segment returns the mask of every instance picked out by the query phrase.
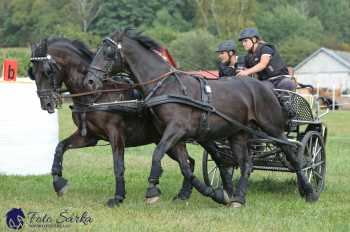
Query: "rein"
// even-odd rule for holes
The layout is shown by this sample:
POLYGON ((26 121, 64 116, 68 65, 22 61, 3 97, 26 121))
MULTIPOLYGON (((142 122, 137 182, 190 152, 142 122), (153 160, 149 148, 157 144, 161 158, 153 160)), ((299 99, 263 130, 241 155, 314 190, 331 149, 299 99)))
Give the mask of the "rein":
MULTIPOLYGON (((168 72, 163 74, 159 77, 155 79, 141 83, 137 84, 133 84, 126 88, 111 89, 103 90, 97 90, 86 92, 73 94, 69 94, 61 95, 62 98, 73 98, 83 96, 91 95, 100 93, 104 93, 121 92, 126 91, 137 88, 143 86, 155 83, 160 81, 168 77, 172 74, 179 73, 190 75, 193 75, 193 73, 180 70, 171 67, 171 70, 168 72)), ((200 78, 207 79, 203 76, 200 76, 199 74, 198 78, 200 78)), ((110 79, 105 79, 108 80, 110 79)))
POLYGON ((98 90, 80 93, 64 95, 61 95, 62 98, 73 98, 83 96, 91 95, 101 93, 102 93, 121 92, 137 88, 143 86, 151 84, 157 82, 170 76, 170 75, 175 73, 179 71, 174 69, 170 71, 161 75, 161 76, 155 79, 141 83, 137 84, 133 84, 130 86, 126 88, 111 89, 103 90, 98 90))

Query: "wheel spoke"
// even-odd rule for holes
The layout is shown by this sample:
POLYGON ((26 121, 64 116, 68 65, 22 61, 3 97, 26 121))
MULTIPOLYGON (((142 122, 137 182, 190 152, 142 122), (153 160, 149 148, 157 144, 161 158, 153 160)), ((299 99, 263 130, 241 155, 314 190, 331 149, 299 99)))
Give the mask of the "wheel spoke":
POLYGON ((314 169, 321 165, 322 165, 326 162, 324 161, 320 161, 318 162, 313 164, 313 165, 310 167, 314 169))
POLYGON ((208 174, 209 174, 209 175, 217 169, 216 165, 215 167, 214 167, 210 170, 208 174))
POLYGON ((313 173, 314 173, 314 177, 316 177, 316 176, 320 179, 322 180, 324 178, 320 175, 322 174, 320 174, 314 170, 313 173))
POLYGON ((221 183, 220 181, 220 177, 218 176, 216 176, 217 178, 216 177, 217 181, 215 187, 216 185, 216 188, 220 187, 221 183))
POLYGON ((316 150, 318 146, 318 138, 316 138, 316 141, 314 147, 313 145, 312 158, 312 162, 314 162, 316 150))
POLYGON ((322 149, 321 145, 318 150, 317 150, 314 155, 316 158, 322 149))
POLYGON ((322 161, 320 161, 318 162, 313 164, 302 169, 304 171, 308 171, 308 170, 317 168, 317 167, 322 165, 326 162, 322 161))
POLYGON ((213 184, 216 176, 217 168, 218 167, 215 167, 214 172, 213 176, 212 174, 211 186, 215 186, 213 184))
POLYGON ((308 175, 308 182, 311 182, 311 179, 313 175, 311 174, 313 174, 313 170, 311 169, 310 168, 308 175))
POLYGON ((308 150, 308 154, 310 154, 313 142, 313 141, 312 137, 311 137, 308 143, 307 150, 308 150))

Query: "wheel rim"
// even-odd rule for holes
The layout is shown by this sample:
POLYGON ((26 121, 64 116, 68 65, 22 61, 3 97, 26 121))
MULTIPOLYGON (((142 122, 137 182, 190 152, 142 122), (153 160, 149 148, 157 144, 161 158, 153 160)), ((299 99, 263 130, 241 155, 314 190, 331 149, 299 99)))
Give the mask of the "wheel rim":
POLYGON ((309 182, 312 186, 315 191, 320 192, 322 191, 324 186, 325 172, 325 152, 323 142, 321 137, 316 133, 312 133, 306 141, 304 151, 304 156, 306 163, 305 169, 303 169, 309 182))
POLYGON ((208 154, 207 165, 208 163, 207 170, 209 183, 206 183, 215 188, 222 186, 222 183, 220 174, 219 169, 216 165, 214 161, 214 160, 211 159, 209 155, 208 154))
MULTIPOLYGON (((209 154, 205 151, 204 150, 202 163, 203 173, 203 177, 205 184, 214 188, 217 188, 222 187, 222 181, 219 168, 218 168, 216 164, 209 154)), ((231 175, 233 175, 234 169, 232 166, 229 170, 231 173, 231 175)))

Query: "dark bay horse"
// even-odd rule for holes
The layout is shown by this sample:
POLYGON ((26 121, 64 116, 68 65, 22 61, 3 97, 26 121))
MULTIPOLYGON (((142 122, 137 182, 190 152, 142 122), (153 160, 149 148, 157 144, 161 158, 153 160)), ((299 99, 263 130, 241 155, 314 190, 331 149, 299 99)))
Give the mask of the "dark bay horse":
MULTIPOLYGON (((52 168, 53 182, 54 188, 58 195, 62 195, 67 185, 67 181, 62 176, 63 153, 69 149, 80 148, 96 145, 99 139, 109 141, 112 147, 113 155, 114 171, 116 183, 115 196, 106 203, 111 207, 121 204, 125 197, 124 172, 124 147, 130 147, 159 142, 160 136, 148 116, 130 115, 126 115, 120 112, 94 111, 86 113, 85 119, 82 119, 82 115, 78 112, 72 113, 73 120, 78 129, 69 137, 60 141, 56 148, 52 168), (82 126, 85 122, 86 128, 82 126)), ((63 82, 68 90, 72 94, 84 92, 83 81, 87 72, 90 63, 94 55, 83 43, 62 38, 43 39, 40 43, 32 46, 32 65, 28 70, 29 76, 36 82, 38 95, 40 98, 42 109, 52 113, 60 103, 59 90, 63 82)), ((108 102, 118 100, 123 100, 134 99, 133 92, 129 90, 123 92, 107 93, 98 96, 97 102, 108 102)), ((191 194, 192 188, 190 181, 184 178, 182 187, 180 191, 174 199, 185 200, 189 198, 191 194)), ((74 107, 83 106, 94 100, 94 96, 82 96, 73 98, 74 107)), ((174 159, 178 157, 178 149, 182 149, 183 143, 179 147, 175 147, 167 152, 170 157, 174 159)), ((130 84, 116 83, 106 83, 106 88, 115 88, 128 87, 130 84)), ((189 161, 192 171, 194 168, 194 160, 189 157, 189 161)))
MULTIPOLYGON (((287 120, 278 101, 273 92, 256 79, 248 78, 234 78, 223 80, 208 80, 206 88, 207 92, 211 93, 211 105, 215 110, 207 114, 207 123, 210 127, 205 131, 201 130, 201 117, 205 114, 202 109, 174 101, 161 102, 161 99, 168 99, 172 96, 181 96, 200 101, 203 94, 200 80, 185 73, 173 69, 152 51, 160 46, 153 39, 126 30, 113 33, 111 37, 107 37, 99 49, 91 64, 85 84, 90 89, 100 89, 110 73, 121 71, 131 73, 135 82, 139 83, 140 88, 146 97, 145 101, 153 112, 153 120, 162 137, 153 154, 152 161, 152 166, 149 179, 150 188, 156 184, 161 173, 161 160, 165 152, 178 143, 190 138, 194 139, 204 146, 216 139, 226 138, 230 141, 234 156, 240 168, 241 176, 231 199, 234 205, 238 207, 245 203, 245 195, 248 183, 248 178, 252 169, 252 158, 248 150, 247 143, 253 134, 248 128, 258 128, 268 135, 278 140, 286 157, 296 171, 300 192, 308 202, 316 201, 319 196, 313 189, 302 170, 303 162, 302 154, 297 151, 298 147, 288 141, 284 133, 284 127, 287 120)), ((191 179, 194 187, 205 195, 213 197, 213 192, 197 179, 186 162, 188 153, 184 151, 179 158, 182 171, 186 178, 191 179)), ((211 152, 215 160, 220 162, 220 158, 211 152)))

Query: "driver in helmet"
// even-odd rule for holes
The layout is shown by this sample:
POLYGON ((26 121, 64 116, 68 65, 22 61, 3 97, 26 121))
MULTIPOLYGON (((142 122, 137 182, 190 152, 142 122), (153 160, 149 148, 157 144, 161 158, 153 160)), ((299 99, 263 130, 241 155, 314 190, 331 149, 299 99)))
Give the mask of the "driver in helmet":
POLYGON ((234 41, 232 40, 228 40, 223 42, 218 46, 218 47, 216 51, 218 53, 218 57, 220 61, 219 66, 219 78, 227 76, 234 76, 236 72, 236 46, 234 41))
POLYGON ((265 84, 272 88, 289 90, 291 91, 295 91, 296 85, 287 75, 289 74, 287 66, 279 54, 275 46, 262 40, 257 29, 253 28, 247 28, 240 32, 239 40, 242 44, 247 53, 245 57, 245 65, 246 69, 238 72, 236 76, 245 76, 254 75, 265 84))

